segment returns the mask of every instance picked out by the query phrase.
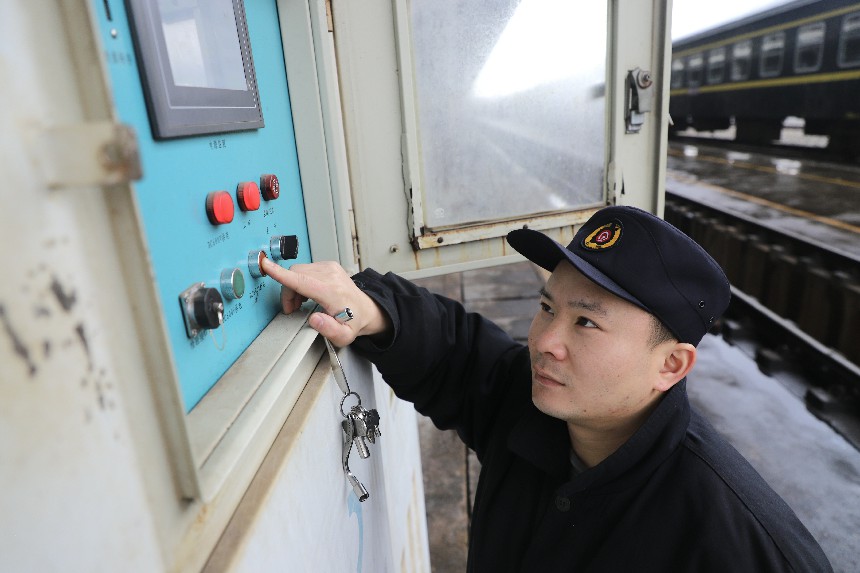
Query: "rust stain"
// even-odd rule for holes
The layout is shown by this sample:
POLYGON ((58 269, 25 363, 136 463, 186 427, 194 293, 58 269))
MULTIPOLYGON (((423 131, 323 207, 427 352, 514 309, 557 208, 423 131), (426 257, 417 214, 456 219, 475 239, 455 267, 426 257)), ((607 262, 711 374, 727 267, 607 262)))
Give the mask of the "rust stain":
POLYGON ((0 320, 3 324, 4 329, 12 342, 14 351, 27 365, 30 377, 33 377, 37 371, 37 367, 31 358, 28 348, 23 343, 13 328, 3 305, 0 305, 0 320))

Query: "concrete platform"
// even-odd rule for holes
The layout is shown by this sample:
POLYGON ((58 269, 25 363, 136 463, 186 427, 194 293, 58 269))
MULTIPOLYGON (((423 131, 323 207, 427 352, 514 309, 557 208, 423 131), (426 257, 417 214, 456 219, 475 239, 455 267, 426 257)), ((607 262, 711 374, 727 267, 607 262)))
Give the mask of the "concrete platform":
MULTIPOLYGON (((752 464, 790 505, 820 543, 838 573, 856 573, 860 568, 860 453, 831 428, 808 411, 796 393, 758 370, 749 349, 731 346, 718 336, 708 335, 700 346, 699 361, 689 377, 688 388, 691 400, 752 464)), ((420 426, 432 569, 436 573, 452 573, 465 571, 467 540, 468 510, 478 476, 478 465, 453 432, 441 432, 423 417, 420 426)), ((422 286, 463 302, 468 308, 482 313, 508 329, 516 339, 525 341, 532 316, 537 309, 538 291, 544 280, 534 266, 526 262, 513 265, 465 272, 419 281, 422 286)))
POLYGON ((781 157, 760 153, 742 153, 701 143, 696 144, 672 142, 668 153, 666 190, 755 220, 765 226, 829 248, 860 262, 860 200, 860 166, 823 162, 810 159, 781 157))

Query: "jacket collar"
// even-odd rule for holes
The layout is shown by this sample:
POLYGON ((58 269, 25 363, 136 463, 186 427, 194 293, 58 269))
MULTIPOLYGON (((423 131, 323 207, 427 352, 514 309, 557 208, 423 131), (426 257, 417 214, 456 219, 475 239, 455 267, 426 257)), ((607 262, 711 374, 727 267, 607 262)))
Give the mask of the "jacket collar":
MULTIPOLYGON (((684 439, 690 418, 690 407, 686 391, 686 379, 682 379, 667 392, 642 426, 617 450, 598 465, 576 476, 566 487, 571 493, 589 488, 626 487, 627 481, 638 479, 643 473, 648 474, 677 448, 684 439)), ((541 412, 531 403, 510 434, 508 440, 508 447, 514 453, 562 482, 568 481, 571 471, 569 459, 570 441, 566 423, 541 412)))

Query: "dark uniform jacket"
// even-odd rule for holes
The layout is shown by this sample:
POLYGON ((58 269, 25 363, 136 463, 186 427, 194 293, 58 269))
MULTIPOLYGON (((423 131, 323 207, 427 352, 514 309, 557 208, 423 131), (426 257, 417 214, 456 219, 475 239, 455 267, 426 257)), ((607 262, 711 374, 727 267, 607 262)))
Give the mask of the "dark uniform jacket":
POLYGON ((454 428, 482 462, 472 521, 468 571, 477 572, 661 572, 823 572, 832 570, 820 547, 793 512, 748 463, 689 405, 684 381, 677 383, 665 396, 641 428, 624 445, 598 465, 573 477, 566 423, 539 412, 531 401, 531 372, 528 351, 492 323, 465 310, 459 303, 431 294, 398 277, 367 270, 355 276, 354 281, 387 311, 394 325, 394 337, 383 341, 360 338, 353 348, 372 361, 398 396, 411 402, 441 429, 454 428))

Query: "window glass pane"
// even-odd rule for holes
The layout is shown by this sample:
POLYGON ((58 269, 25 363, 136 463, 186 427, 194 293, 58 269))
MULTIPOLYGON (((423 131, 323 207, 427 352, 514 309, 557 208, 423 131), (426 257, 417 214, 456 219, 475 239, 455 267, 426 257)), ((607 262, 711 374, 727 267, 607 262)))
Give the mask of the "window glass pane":
POLYGON ((846 16, 843 20, 840 36, 839 46, 838 63, 840 67, 851 67, 860 65, 860 13, 854 13, 846 16))
POLYGON ((673 60, 672 64, 671 87, 674 88, 679 88, 683 86, 684 82, 684 71, 685 71, 683 59, 679 59, 673 60))
POLYGON ((703 62, 704 62, 702 54, 695 54, 697 55, 690 56, 688 62, 688 85, 691 87, 696 87, 701 85, 702 81, 702 74, 703 62))
POLYGON ((825 31, 825 22, 820 22, 798 28, 794 68, 796 72, 805 72, 805 73, 817 71, 820 67, 822 62, 825 31))
POLYGON ((759 72, 762 77, 772 77, 780 74, 782 70, 785 39, 784 31, 769 35, 764 36, 762 40, 761 59, 759 72))
POLYGON ((723 81, 725 74, 725 48, 721 47, 710 51, 708 58, 708 83, 711 84, 721 83, 723 81))
POLYGON ((485 0, 481 2, 437 0, 410 3, 424 196, 425 224, 435 229, 485 221, 507 219, 598 204, 604 200, 605 84, 607 1, 571 2, 567 0, 485 0))
POLYGON ((745 40, 735 44, 732 49, 732 56, 731 77, 732 81, 739 81, 748 79, 750 74, 751 64, 752 44, 750 40, 745 40))

